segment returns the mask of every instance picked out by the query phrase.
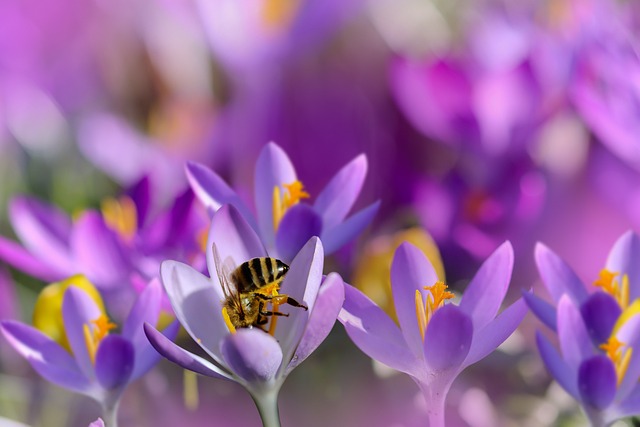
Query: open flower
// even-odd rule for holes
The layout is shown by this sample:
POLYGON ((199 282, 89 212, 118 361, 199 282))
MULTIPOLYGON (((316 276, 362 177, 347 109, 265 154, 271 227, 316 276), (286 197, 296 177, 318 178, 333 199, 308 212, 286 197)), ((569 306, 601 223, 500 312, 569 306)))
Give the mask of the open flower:
POLYGON ((232 203, 260 235, 270 254, 289 263, 306 242, 313 236, 320 236, 326 253, 332 253, 357 236, 370 223, 380 204, 377 201, 345 220, 361 190, 367 170, 367 161, 364 155, 358 156, 338 172, 316 198, 313 205, 301 202, 311 197, 299 180, 292 164, 285 152, 277 144, 271 143, 263 148, 257 161, 255 175, 255 206, 257 213, 257 219, 239 196, 214 172, 202 165, 195 163, 187 164, 187 174, 193 190, 210 211, 215 211, 223 204, 232 203))
POLYGON ((136 274, 148 281, 157 276, 161 260, 170 256, 183 259, 202 253, 192 230, 199 226, 192 207, 193 194, 188 192, 176 198, 169 208, 150 219, 151 204, 148 179, 143 179, 126 193, 117 198, 108 198, 103 201, 101 211, 86 210, 73 219, 56 207, 27 196, 16 197, 10 202, 9 216, 14 229, 24 246, 0 236, 0 259, 21 270, 40 279, 51 282, 80 273, 84 275, 102 291, 118 288, 129 282, 132 274, 136 274))
POLYGON ((560 346, 560 353, 541 333, 537 331, 537 343, 540 354, 548 371, 565 390, 580 403, 592 426, 596 427, 607 426, 619 419, 640 414, 640 322, 639 307, 629 307, 619 318, 606 342, 596 347, 580 310, 567 294, 560 298, 557 311, 557 333, 560 346))
POLYGON ((547 369, 562 387, 580 403, 593 426, 606 426, 621 418, 640 414, 640 389, 637 385, 640 378, 640 295, 640 271, 637 266, 640 259, 640 240, 634 232, 627 232, 616 241, 602 270, 591 288, 587 287, 561 258, 543 244, 536 246, 536 260, 541 277, 555 303, 551 304, 530 293, 525 293, 525 298, 532 311, 544 324, 557 333, 561 351, 557 351, 548 339, 538 332, 537 337, 538 349, 547 369))
MULTIPOLYGON (((34 327, 12 320, 0 322, 0 329, 13 348, 20 353, 43 378, 62 387, 91 397, 102 405, 104 418, 108 427, 117 427, 116 415, 119 399, 128 384, 145 374, 160 358, 143 335, 142 322, 156 323, 160 312, 162 289, 157 280, 150 283, 138 297, 123 326, 120 334, 110 333, 117 327, 105 314, 100 298, 94 288, 92 293, 85 291, 87 284, 77 276, 61 286, 57 283, 55 288, 46 288, 43 292, 60 290, 63 294, 62 308, 50 310, 50 325, 61 324, 62 329, 54 339, 34 327), (74 285, 74 281, 80 281, 82 288, 74 285), (62 315, 62 322, 57 321, 62 315)), ((179 323, 175 322, 164 331, 172 338, 177 332, 179 323)), ((50 300, 55 304, 55 297, 50 300)))
POLYGON ((451 385, 456 377, 463 369, 488 355, 514 331, 526 313, 526 306, 520 299, 496 317, 509 285, 513 263, 513 250, 509 243, 503 244, 487 259, 467 288, 460 305, 445 304, 453 295, 444 283, 439 281, 432 265, 419 249, 408 243, 404 243, 396 250, 391 269, 391 283, 399 326, 364 294, 350 286, 345 286, 345 303, 339 317, 350 337, 359 348, 370 357, 392 368, 408 374, 416 381, 426 400, 430 427, 441 427, 445 425, 444 418, 445 399, 451 385))
POLYGON ((178 261, 165 261, 162 265, 161 276, 178 320, 212 360, 207 360, 179 347, 149 325, 145 325, 145 331, 150 341, 157 351, 172 362, 202 375, 232 380, 244 386, 254 399, 266 426, 279 425, 277 410, 277 398, 278 392, 288 373, 314 351, 329 333, 341 308, 344 297, 343 282, 339 275, 331 273, 323 280, 322 270, 324 256, 320 240, 316 237, 309 240, 294 259, 279 288, 275 288, 276 293, 287 296, 304 305, 307 309, 286 304, 269 309, 285 313, 285 316, 269 316, 269 325, 238 328, 230 327, 225 319, 223 307, 227 297, 220 282, 217 271, 223 271, 219 261, 237 266, 253 258, 267 257, 267 252, 254 231, 233 206, 225 205, 213 215, 206 257, 211 278, 178 261), (214 245, 220 256, 214 257, 214 245))
POLYGON ((565 262, 554 252, 542 243, 538 243, 535 250, 535 258, 542 281, 553 300, 552 304, 529 292, 523 294, 530 309, 546 326, 555 331, 557 319, 556 308, 563 296, 567 295, 580 310, 595 345, 599 345, 608 339, 615 324, 622 311, 626 310, 632 303, 640 297, 640 269, 637 264, 640 259, 640 239, 635 233, 628 231, 619 238, 612 247, 605 265, 591 287, 587 286, 565 262))

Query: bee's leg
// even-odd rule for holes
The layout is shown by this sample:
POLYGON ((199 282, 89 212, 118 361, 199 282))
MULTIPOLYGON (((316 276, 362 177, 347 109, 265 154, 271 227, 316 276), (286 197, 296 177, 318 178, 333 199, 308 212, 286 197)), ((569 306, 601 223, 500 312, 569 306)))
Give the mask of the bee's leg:
POLYGON ((289 315, 289 313, 284 313, 276 311, 261 311, 260 314, 264 316, 281 316, 288 317, 289 315))
POLYGON ((269 301, 276 304, 281 305, 285 303, 295 307, 299 307, 307 310, 307 306, 298 302, 294 299, 285 294, 283 294, 272 296, 260 294, 254 294, 262 300, 269 301))

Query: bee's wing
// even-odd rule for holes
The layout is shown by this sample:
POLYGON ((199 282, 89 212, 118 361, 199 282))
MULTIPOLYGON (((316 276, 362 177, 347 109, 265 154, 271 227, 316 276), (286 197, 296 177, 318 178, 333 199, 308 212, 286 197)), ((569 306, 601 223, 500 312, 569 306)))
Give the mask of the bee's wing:
POLYGON ((212 249, 213 249, 214 262, 216 271, 225 299, 233 301, 234 304, 238 310, 243 311, 239 294, 237 288, 232 285, 229 280, 231 273, 235 268, 232 258, 227 257, 223 264, 218 251, 217 246, 214 242, 212 249))

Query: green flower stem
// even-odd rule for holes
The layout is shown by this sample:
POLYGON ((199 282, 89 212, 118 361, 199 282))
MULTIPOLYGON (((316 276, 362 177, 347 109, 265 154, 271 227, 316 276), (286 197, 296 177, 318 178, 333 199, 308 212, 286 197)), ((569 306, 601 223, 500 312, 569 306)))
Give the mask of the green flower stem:
POLYGON ((252 392, 251 395, 255 403, 258 410, 264 427, 281 427, 278 406, 278 401, 279 387, 257 392, 252 392))

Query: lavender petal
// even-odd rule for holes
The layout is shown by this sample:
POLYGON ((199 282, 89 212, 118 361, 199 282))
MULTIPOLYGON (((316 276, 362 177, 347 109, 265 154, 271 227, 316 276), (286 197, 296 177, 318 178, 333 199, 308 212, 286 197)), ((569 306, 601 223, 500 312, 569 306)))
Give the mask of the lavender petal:
POLYGON ((597 355, 586 360, 580 364, 578 371, 578 388, 582 402, 589 406, 598 410, 604 410, 613 402, 616 392, 616 386, 617 378, 614 366, 610 359, 602 355, 597 355))
POLYGON ((283 359, 282 349, 274 337, 264 331, 257 328, 248 329, 243 328, 236 331, 236 333, 228 335, 223 341, 221 345, 221 349, 226 365, 238 376, 248 383, 267 383, 274 380, 279 367, 281 366, 283 359))
POLYGON ((424 339, 424 355, 426 363, 435 372, 447 371, 455 371, 459 369, 469 352, 474 331, 473 324, 471 318, 458 307, 452 304, 448 304, 436 310, 427 327, 424 339))
POLYGON ((108 390, 114 390, 123 387, 128 383, 134 368, 135 352, 131 343, 126 339, 118 335, 108 335, 99 344, 95 357, 95 374, 97 379, 101 386, 108 390))
POLYGON ((323 226, 321 217, 315 212, 313 208, 305 204, 297 204, 289 209, 283 217, 278 227, 275 238, 275 246, 278 258, 286 262, 291 262, 296 255, 312 236, 320 236, 323 226))
POLYGON ((561 258, 542 243, 537 243, 535 250, 535 259, 541 277, 547 289, 557 303, 565 293, 580 304, 587 298, 587 292, 584 285, 574 272, 561 258))

